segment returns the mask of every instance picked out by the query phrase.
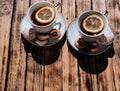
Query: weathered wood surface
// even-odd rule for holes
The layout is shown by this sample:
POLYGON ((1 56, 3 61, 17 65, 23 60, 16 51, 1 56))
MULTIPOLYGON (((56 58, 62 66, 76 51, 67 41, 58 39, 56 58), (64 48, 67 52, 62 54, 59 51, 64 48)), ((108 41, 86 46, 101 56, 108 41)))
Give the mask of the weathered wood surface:
POLYGON ((7 74, 6 74, 8 69, 8 65, 7 65, 9 62, 10 61, 9 56, 9 49, 10 43, 9 45, 10 41, 10 38, 9 40, 10 36, 10 32, 12 31, 11 23, 12 19, 13 8, 14 4, 13 2, 15 1, 11 0, 6 0, 8 1, 4 0, 0 0, 0 42, 1 40, 0 49, 0 91, 4 91, 6 83, 6 78, 7 74))
POLYGON ((98 10, 104 13, 107 9, 108 13, 108 18, 109 24, 114 32, 115 38, 113 43, 114 51, 107 51, 106 53, 96 56, 86 56, 78 54, 75 50, 71 48, 67 41, 65 43, 61 49, 60 47, 59 52, 57 48, 37 48, 33 46, 28 44, 27 42, 22 40, 19 27, 22 20, 24 16, 30 5, 37 1, 43 1, 41 0, 0 0, 0 42, 1 40, 0 49, 0 91, 120 91, 120 70, 119 72, 120 64, 120 27, 120 0, 44 0, 54 3, 55 5, 59 2, 61 2, 62 6, 59 11, 64 15, 66 22, 67 26, 78 16, 83 12, 87 10, 98 10))
POLYGON ((7 76, 8 74, 7 80, 6 87, 7 85, 6 90, 9 91, 23 91, 24 89, 25 84, 25 80, 26 64, 26 54, 24 48, 24 46, 21 40, 20 27, 20 22, 24 16, 28 8, 29 4, 29 0, 22 1, 20 0, 15 0, 14 3, 13 14, 11 15, 13 15, 11 27, 11 33, 10 46, 9 50, 10 48, 9 57, 10 55, 8 66, 7 76))
MULTIPOLYGON (((62 53, 63 69, 63 91, 79 91, 78 75, 78 68, 77 61, 70 52, 68 48, 67 42, 66 42, 62 49, 62 53)), ((75 2, 76 4, 75 0, 62 0, 62 13, 64 16, 66 20, 67 26, 71 23, 71 21, 75 19, 76 14, 75 7, 76 9, 75 2)))
MULTIPOLYGON (((114 78, 113 77, 115 76, 113 76, 112 61, 109 60, 111 59, 107 59, 106 61, 107 62, 107 66, 104 72, 103 72, 99 74, 98 75, 98 90, 101 91, 115 91, 114 78)), ((108 13, 109 11, 109 8, 107 8, 106 1, 105 0, 97 1, 99 0, 94 0, 93 3, 93 9, 98 10, 104 13, 107 9, 108 13), (100 6, 101 3, 102 6, 100 6)), ((103 59, 102 57, 102 60, 97 60, 95 61, 99 61, 106 60, 104 59, 106 58, 103 59)), ((101 64, 102 65, 106 65, 104 64, 106 62, 103 61, 104 63, 101 64)), ((110 18, 107 19, 110 20, 110 18)), ((110 13, 107 14, 109 15, 110 13)))

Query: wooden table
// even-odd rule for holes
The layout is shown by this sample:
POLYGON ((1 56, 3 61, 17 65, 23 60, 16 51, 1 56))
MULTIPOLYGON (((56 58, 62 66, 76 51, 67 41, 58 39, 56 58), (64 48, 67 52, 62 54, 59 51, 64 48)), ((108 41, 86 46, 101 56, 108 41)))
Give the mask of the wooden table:
MULTIPOLYGON (((23 42, 21 38, 20 29, 19 29, 21 21, 23 18, 26 12, 31 4, 37 1, 42 1, 40 0, 0 0, 0 55, 0 91, 120 91, 120 36, 120 0, 45 0, 48 1, 52 2, 56 5, 58 2, 62 2, 62 6, 60 10, 64 16, 66 20, 67 25, 69 25, 72 20, 73 20, 84 11, 93 9, 94 10, 98 10, 102 12, 108 11, 109 12, 108 17, 107 15, 111 27, 114 32, 115 36, 115 38, 113 44, 114 50, 108 52, 97 56, 85 56, 78 54, 72 49, 68 46, 67 41, 65 43, 61 49, 57 59, 53 62, 49 64, 43 64, 36 62, 36 61, 33 56, 30 52, 26 52, 24 46, 23 42)), ((39 55, 40 58, 43 57, 39 55)))

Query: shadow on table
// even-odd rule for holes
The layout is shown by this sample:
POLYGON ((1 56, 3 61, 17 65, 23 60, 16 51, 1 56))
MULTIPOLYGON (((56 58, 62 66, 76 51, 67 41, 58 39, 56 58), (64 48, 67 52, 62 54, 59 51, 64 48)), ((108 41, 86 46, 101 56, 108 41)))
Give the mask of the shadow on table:
POLYGON ((25 40, 23 36, 22 35, 22 39, 24 46, 24 50, 25 48, 26 53, 31 53, 34 60, 38 63, 42 65, 48 65, 54 63, 58 58, 60 54, 60 49, 63 45, 64 44, 66 39, 66 35, 64 35, 64 37, 57 43, 51 46, 44 47, 40 47, 32 44, 30 43, 26 40, 25 40))
POLYGON ((78 62, 78 64, 81 68, 83 70, 88 73, 93 74, 98 74, 102 72, 107 68, 108 64, 108 57, 113 57, 114 53, 113 43, 112 45, 111 45, 109 49, 105 52, 99 55, 94 56, 84 55, 79 53, 71 47, 71 46, 68 42, 68 46, 70 51, 75 58, 77 58, 78 62))

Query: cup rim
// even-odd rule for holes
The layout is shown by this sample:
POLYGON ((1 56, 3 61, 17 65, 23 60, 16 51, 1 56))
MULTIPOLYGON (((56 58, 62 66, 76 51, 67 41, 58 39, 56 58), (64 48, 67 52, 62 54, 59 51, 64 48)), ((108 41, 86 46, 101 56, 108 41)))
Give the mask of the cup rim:
POLYGON ((100 11, 94 10, 89 10, 82 13, 82 14, 78 16, 76 21, 77 29, 78 29, 80 33, 84 34, 86 36, 93 38, 93 37, 97 37, 103 34, 104 34, 105 30, 107 30, 108 24, 108 20, 106 16, 102 13, 100 11), (99 33, 94 35, 90 35, 85 33, 81 30, 79 26, 80 26, 80 23, 79 22, 81 17, 87 13, 90 13, 88 12, 92 12, 100 14, 104 19, 105 21, 105 26, 103 30, 99 33))
POLYGON ((58 13, 57 9, 54 4, 50 3, 52 2, 44 1, 40 1, 33 3, 28 10, 26 15, 28 20, 30 23, 32 25, 36 27, 44 27, 42 28, 47 27, 51 25, 56 21, 58 13), (42 26, 34 24, 31 20, 30 13, 31 8, 35 8, 34 9, 38 7, 34 5, 41 4, 42 3, 47 4, 49 4, 53 7, 54 7, 56 14, 56 15, 53 21, 50 23, 46 25, 42 26))

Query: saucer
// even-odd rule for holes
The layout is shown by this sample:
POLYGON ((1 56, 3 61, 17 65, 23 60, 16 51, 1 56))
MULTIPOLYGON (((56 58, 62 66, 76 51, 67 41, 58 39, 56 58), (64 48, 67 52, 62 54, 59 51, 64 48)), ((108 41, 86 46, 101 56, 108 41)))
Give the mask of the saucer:
MULTIPOLYGON (((97 51, 93 52, 90 51, 86 48, 77 48, 75 45, 75 40, 82 37, 81 36, 79 33, 79 32, 76 27, 76 20, 75 20, 73 21, 72 21, 68 27, 67 32, 67 38, 68 42, 71 46, 71 47, 80 53, 86 55, 98 55, 103 53, 109 49, 110 45, 105 45, 101 44, 98 40, 99 44, 99 49, 97 51)), ((109 26, 109 30, 112 30, 110 28, 109 26)))
MULTIPOLYGON (((61 30, 59 31, 61 32, 61 36, 57 39, 49 39, 48 43, 42 47, 45 47, 53 45, 57 43, 62 39, 66 32, 66 23, 64 18, 62 14, 60 13, 58 13, 58 17, 56 21, 56 23, 60 23, 61 24, 61 28, 59 29, 59 27, 59 25, 54 26, 53 28, 61 30)), ((24 38, 25 39, 30 43, 37 46, 40 46, 38 45, 34 42, 34 38, 33 40, 29 40, 24 36, 29 36, 29 31, 32 27, 30 23, 28 21, 25 15, 21 22, 20 27, 20 31, 24 38)))

